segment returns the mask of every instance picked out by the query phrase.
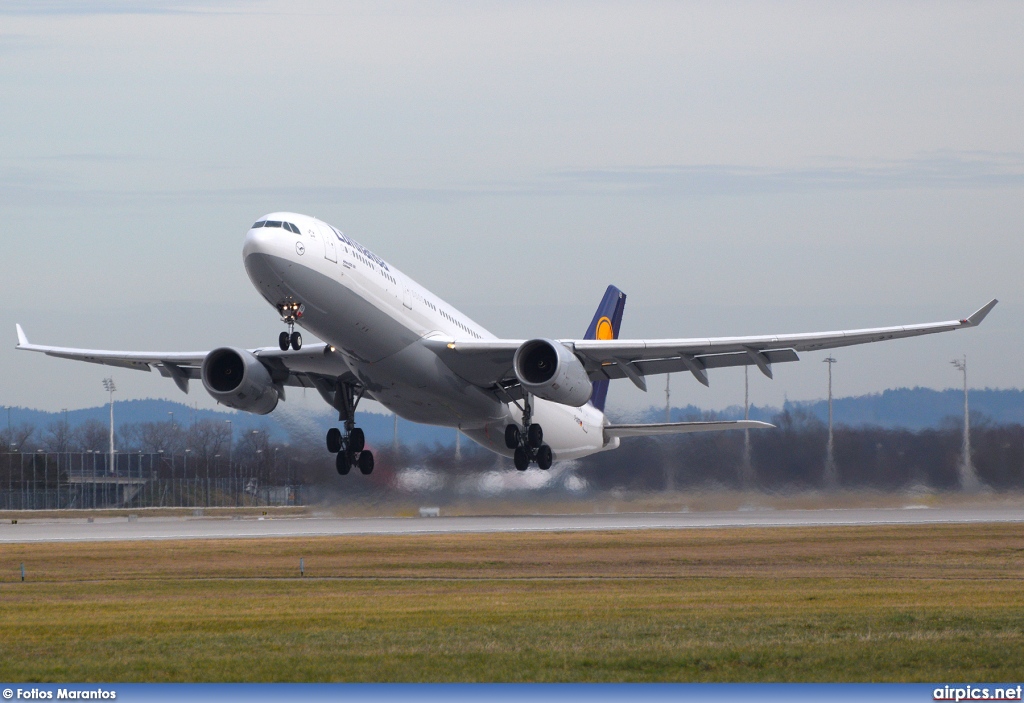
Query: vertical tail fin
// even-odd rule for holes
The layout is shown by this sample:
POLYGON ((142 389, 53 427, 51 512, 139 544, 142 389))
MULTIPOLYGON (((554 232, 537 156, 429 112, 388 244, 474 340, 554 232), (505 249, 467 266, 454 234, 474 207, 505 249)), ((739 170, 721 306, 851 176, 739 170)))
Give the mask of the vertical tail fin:
MULTIPOLYGON (((618 339, 626 297, 624 293, 613 285, 609 285, 589 327, 584 335, 584 339, 618 339)), ((593 389, 590 404, 603 412, 604 410, 609 380, 593 381, 593 389)))

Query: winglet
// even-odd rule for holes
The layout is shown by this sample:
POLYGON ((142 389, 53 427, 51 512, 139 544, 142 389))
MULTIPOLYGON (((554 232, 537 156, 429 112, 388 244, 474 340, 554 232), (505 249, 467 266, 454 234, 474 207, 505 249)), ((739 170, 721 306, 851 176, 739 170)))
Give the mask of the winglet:
POLYGON ((967 318, 960 322, 965 326, 978 326, 999 301, 997 299, 993 299, 988 303, 977 311, 967 318))
POLYGON ((29 342, 20 324, 16 323, 16 327, 18 338, 18 346, 29 346, 29 342))

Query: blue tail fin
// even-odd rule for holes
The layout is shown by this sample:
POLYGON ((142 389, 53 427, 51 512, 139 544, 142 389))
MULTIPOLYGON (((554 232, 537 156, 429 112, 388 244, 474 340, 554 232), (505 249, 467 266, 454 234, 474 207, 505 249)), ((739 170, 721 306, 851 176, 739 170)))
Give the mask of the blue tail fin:
MULTIPOLYGON (((584 335, 584 339, 617 339, 618 337, 626 298, 625 294, 613 285, 609 285, 589 327, 584 335)), ((604 411, 609 380, 593 381, 593 389, 590 404, 599 410, 604 411)))

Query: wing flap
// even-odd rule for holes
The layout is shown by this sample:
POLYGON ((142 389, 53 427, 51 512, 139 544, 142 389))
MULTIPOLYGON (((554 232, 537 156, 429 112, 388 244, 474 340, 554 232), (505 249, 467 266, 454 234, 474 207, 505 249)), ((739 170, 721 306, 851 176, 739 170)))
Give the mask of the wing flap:
POLYGON ((604 431, 606 438, 615 437, 632 437, 716 431, 747 429, 763 429, 776 427, 768 423, 756 421, 742 420, 744 421, 704 421, 669 423, 641 424, 622 424, 605 426, 604 431))
MULTIPOLYGON (((754 363, 746 352, 734 353, 702 355, 690 357, 679 356, 671 358, 653 359, 633 362, 633 367, 643 375, 651 375, 693 371, 688 361, 693 362, 697 369, 723 368, 750 365, 754 363)), ((799 357, 794 349, 782 349, 763 352, 769 364, 798 361, 799 357)), ((609 379, 625 378, 626 376, 616 362, 600 366, 609 379)))

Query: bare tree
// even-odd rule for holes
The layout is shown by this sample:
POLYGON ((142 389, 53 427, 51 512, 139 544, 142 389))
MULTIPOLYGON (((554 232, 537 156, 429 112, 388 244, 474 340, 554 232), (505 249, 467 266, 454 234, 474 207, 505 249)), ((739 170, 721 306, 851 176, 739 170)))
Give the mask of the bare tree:
MULTIPOLYGON (((107 451, 109 447, 109 427, 104 423, 95 419, 89 419, 78 426, 73 432, 72 447, 80 451, 107 451)), ((122 447, 129 442, 121 441, 117 446, 122 447)))
POLYGON ((269 433, 265 430, 250 430, 243 433, 236 445, 234 453, 235 461, 244 468, 249 476, 257 478, 261 484, 265 482, 269 476, 270 472, 269 468, 272 461, 272 450, 269 437, 269 433))
POLYGON ((5 451, 23 451, 28 443, 30 438, 35 432, 35 427, 27 423, 23 423, 12 427, 10 431, 5 428, 0 434, 0 439, 2 439, 2 445, 0 445, 0 450, 5 451))
POLYGON ((62 416, 60 419, 52 421, 47 427, 44 433, 42 441, 43 448, 49 452, 53 452, 64 453, 70 451, 71 447, 72 433, 71 427, 66 418, 62 416))
POLYGON ((187 435, 187 445, 191 452, 193 457, 201 461, 208 461, 215 455, 221 452, 222 448, 226 448, 230 438, 230 429, 225 423, 214 420, 201 420, 192 424, 187 435))
POLYGON ((142 451, 149 453, 163 452, 168 453, 182 453, 184 449, 184 437, 180 427, 176 424, 170 422, 154 423, 139 423, 139 444, 142 451))

